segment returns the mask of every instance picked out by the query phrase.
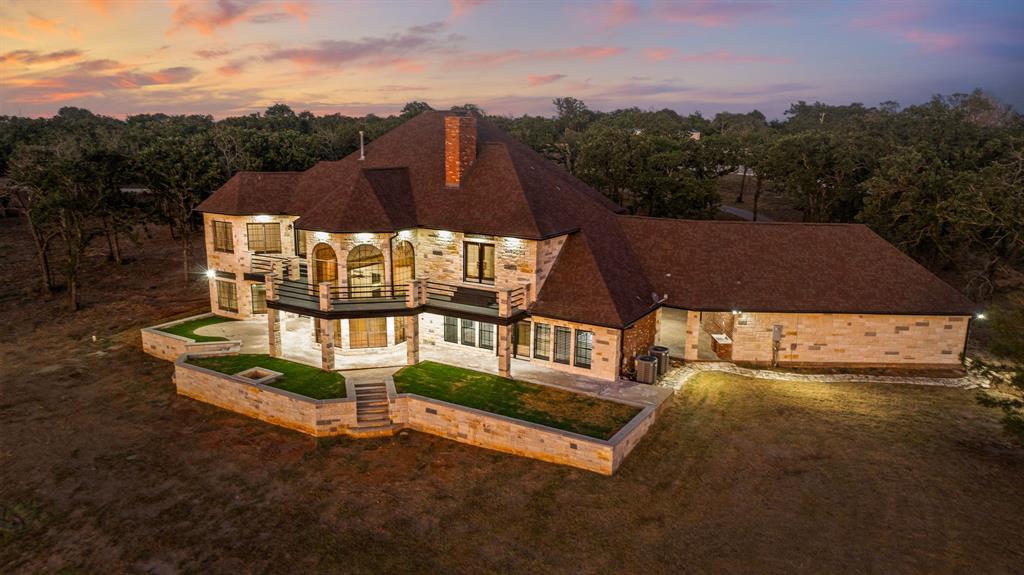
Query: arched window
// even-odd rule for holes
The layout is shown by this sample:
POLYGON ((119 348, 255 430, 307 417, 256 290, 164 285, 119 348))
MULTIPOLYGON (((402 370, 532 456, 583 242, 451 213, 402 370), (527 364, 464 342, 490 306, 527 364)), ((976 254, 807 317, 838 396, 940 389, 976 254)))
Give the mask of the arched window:
POLYGON ((322 243, 315 246, 313 254, 314 283, 317 284, 321 282, 335 282, 337 279, 337 258, 333 249, 327 244, 322 243))
POLYGON ((351 298, 366 297, 379 297, 383 294, 384 278, 384 258, 382 252, 374 246, 363 244, 352 249, 349 253, 347 259, 347 270, 349 290, 351 298))
POLYGON ((393 285, 397 287, 402 287, 415 278, 415 268, 414 249, 411 243, 407 241, 399 241, 394 249, 392 263, 393 267, 392 280, 393 285))

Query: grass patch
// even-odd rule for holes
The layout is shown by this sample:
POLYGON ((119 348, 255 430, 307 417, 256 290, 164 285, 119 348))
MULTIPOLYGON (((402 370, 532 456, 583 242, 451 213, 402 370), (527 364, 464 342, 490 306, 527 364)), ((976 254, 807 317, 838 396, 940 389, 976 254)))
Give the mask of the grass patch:
POLYGON ((233 321, 238 321, 233 319, 215 316, 208 316, 157 329, 159 331, 192 339, 197 342, 205 342, 228 341, 227 338, 216 336, 207 336, 195 334, 195 330, 209 325, 233 321))
POLYGON ((271 357, 265 354, 240 354, 242 355, 223 356, 189 359, 188 363, 197 366, 232 375, 253 367, 261 367, 282 373, 282 377, 271 383, 270 386, 305 396, 314 399, 346 398, 345 380, 342 375, 286 360, 271 357))
POLYGON ((411 393, 526 421, 601 439, 608 439, 639 412, 640 408, 566 391, 433 362, 427 361, 405 368, 395 374, 394 379, 398 393, 411 393))

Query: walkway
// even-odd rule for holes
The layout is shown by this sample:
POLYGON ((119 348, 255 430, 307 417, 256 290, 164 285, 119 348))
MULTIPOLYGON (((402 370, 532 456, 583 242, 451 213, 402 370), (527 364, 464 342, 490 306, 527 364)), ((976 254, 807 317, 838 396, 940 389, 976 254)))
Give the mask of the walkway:
POLYGON ((746 368, 725 362, 692 362, 669 373, 657 385, 678 390, 683 388, 691 378, 700 373, 710 371, 733 374, 747 377, 772 380, 831 383, 849 382, 862 383, 888 383, 947 387, 967 389, 989 388, 989 381, 982 376, 970 374, 965 376, 952 378, 935 377, 893 376, 884 376, 865 374, 805 374, 782 371, 746 368))

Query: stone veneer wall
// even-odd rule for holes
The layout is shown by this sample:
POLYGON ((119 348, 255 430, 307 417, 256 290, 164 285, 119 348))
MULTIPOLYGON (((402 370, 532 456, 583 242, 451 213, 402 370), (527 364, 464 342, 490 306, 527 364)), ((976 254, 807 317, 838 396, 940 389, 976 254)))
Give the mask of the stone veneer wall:
POLYGON ((226 350, 241 346, 241 341, 196 342, 192 339, 160 331, 161 328, 213 315, 208 313, 194 316, 146 328, 140 330, 142 346, 145 353, 163 360, 174 361, 182 354, 187 352, 214 351, 226 350))
POLYGON ((536 284, 535 293, 539 293, 558 256, 568 237, 569 236, 565 235, 547 239, 537 243, 537 259, 536 284))
POLYGON ((606 441, 510 418, 411 394, 398 394, 392 409, 392 419, 403 426, 463 443, 559 464, 572 466, 607 475, 613 474, 627 455, 639 442, 657 417, 656 407, 646 407, 610 439, 606 441))
POLYGON ((185 363, 189 356, 183 356, 176 361, 174 379, 178 394, 270 423, 316 436, 327 436, 345 434, 349 428, 357 425, 355 397, 347 397, 342 399, 316 400, 275 388, 248 382, 240 378, 185 363))
MULTIPOLYGON (((552 352, 554 343, 553 326, 569 327, 574 333, 571 339, 570 362, 575 358, 575 329, 593 332, 593 347, 591 361, 591 365, 589 369, 533 358, 531 353, 531 361, 552 369, 601 379, 614 380, 618 379, 621 356, 620 340, 621 330, 538 316, 530 317, 533 323, 546 324, 552 326, 551 348, 546 355, 550 358, 554 356, 552 352)), ((535 347, 536 343, 531 337, 531 342, 535 347)))
MULTIPOLYGON (((658 406, 646 406, 609 440, 602 440, 412 394, 395 394, 393 381, 388 380, 390 415, 394 428, 408 428, 476 446, 588 470, 607 475, 613 474, 646 433, 668 401, 658 406)), ((174 381, 179 394, 270 423, 319 437, 359 433, 354 395, 349 383, 349 398, 329 400, 316 400, 186 363, 187 355, 176 360, 174 381)))
POLYGON ((779 364, 797 366, 801 365, 922 366, 951 366, 959 364, 959 356, 964 346, 969 318, 962 316, 926 316, 838 314, 741 313, 736 319, 733 329, 733 362, 767 365, 771 362, 772 333, 773 325, 783 325, 783 333, 779 354, 779 364))
POLYGON ((651 346, 655 344, 656 337, 660 326, 661 315, 660 309, 648 314, 623 331, 622 358, 622 370, 627 371, 633 369, 636 356, 648 354, 651 346))
MULTIPOLYGON (((429 229, 418 229, 417 271, 418 277, 428 277, 432 280, 444 283, 455 284, 463 284, 463 245, 465 234, 458 232, 447 232, 429 229)), ((495 248, 495 283, 493 287, 497 289, 509 289, 519 287, 525 283, 535 283, 537 268, 537 241, 497 237, 494 242, 495 248)), ((480 286, 483 290, 492 287, 486 286, 480 286)))

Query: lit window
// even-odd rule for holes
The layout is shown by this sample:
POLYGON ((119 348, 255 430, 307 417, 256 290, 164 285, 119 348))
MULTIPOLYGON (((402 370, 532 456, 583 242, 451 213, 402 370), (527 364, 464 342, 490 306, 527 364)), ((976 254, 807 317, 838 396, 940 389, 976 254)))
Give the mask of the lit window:
POLYGON ((251 286, 252 306, 252 314, 262 314, 267 312, 266 301, 266 286, 263 284, 254 284, 251 286))
POLYGON ((234 282, 225 281, 221 280, 217 280, 217 294, 218 308, 224 311, 234 312, 238 311, 236 287, 234 282))
POLYGON ((249 251, 255 253, 281 253, 281 244, 280 223, 247 223, 247 238, 249 251))
POLYGON ((493 284, 495 280, 495 253, 493 244, 469 242, 464 242, 464 280, 468 282, 493 284))
POLYGON ((591 367, 592 358, 593 338, 592 332, 581 330, 576 330, 576 342, 574 362, 575 366, 588 369, 591 367))
POLYGON ((232 223, 223 221, 213 221, 212 224, 214 243, 214 250, 220 252, 233 253, 232 223))
POLYGON ((534 358, 545 360, 549 360, 549 356, 551 340, 551 329, 549 325, 543 324, 534 324, 534 358))
POLYGON ((556 363, 569 364, 571 344, 571 337, 572 333, 569 328, 561 327, 554 327, 554 350, 553 359, 556 363))
POLYGON ((387 328, 386 317, 374 318, 352 319, 349 320, 350 347, 354 349, 377 347, 387 347, 387 328))

